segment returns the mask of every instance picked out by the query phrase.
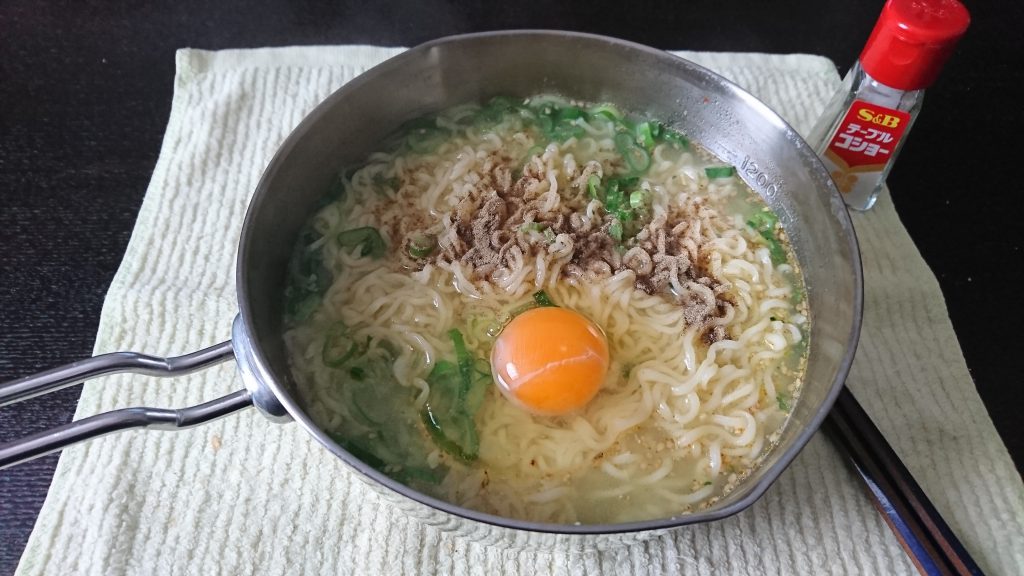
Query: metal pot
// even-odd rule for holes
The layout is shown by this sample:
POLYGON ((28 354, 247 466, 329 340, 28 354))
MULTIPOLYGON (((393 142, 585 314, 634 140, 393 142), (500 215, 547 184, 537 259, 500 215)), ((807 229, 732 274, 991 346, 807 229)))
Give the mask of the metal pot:
POLYGON ((166 359, 125 352, 103 355, 0 386, 0 406, 47 392, 102 374, 127 371, 163 376, 181 374, 235 357, 246 389, 201 405, 180 410, 131 408, 101 414, 0 446, 0 467, 24 461, 89 438, 131 427, 175 429, 196 425, 253 405, 275 422, 295 421, 327 449, 358 472, 372 486, 413 515, 435 525, 493 543, 547 547, 602 547, 674 527, 722 518, 744 509, 761 496, 817 430, 840 390, 852 362, 861 322, 862 282, 858 247, 847 211, 826 170, 796 132, 764 104, 716 74, 659 50, 600 36, 548 31, 513 31, 448 37, 416 47, 379 65, 339 89, 308 115, 286 140, 268 166, 251 201, 241 235, 237 266, 238 313, 230 341, 186 356, 166 359), (666 121, 739 170, 739 174, 777 212, 804 272, 812 321, 805 386, 776 447, 740 486, 706 510, 657 520, 609 525, 561 525, 534 523, 485 514, 428 497, 381 474, 339 447, 313 422, 297 400, 282 337, 282 307, 286 265, 298 233, 341 166, 358 163, 404 121, 457 104, 501 95, 526 96, 540 92, 554 92, 588 101, 607 101, 666 121))

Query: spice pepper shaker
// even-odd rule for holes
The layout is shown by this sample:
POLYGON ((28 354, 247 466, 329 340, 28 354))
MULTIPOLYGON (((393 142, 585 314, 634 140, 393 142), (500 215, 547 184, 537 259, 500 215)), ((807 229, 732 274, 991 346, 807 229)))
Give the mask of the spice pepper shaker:
POLYGON ((849 208, 866 211, 872 207, 920 109, 925 89, 933 82, 971 21, 966 7, 956 0, 888 0, 858 60, 847 73, 840 88, 826 107, 808 139, 830 173, 849 208))

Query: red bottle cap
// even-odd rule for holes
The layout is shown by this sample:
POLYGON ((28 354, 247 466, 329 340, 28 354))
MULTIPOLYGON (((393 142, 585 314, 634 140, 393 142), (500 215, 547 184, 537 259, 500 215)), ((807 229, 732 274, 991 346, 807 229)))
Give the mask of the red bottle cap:
POLYGON ((860 56, 861 67, 874 79, 886 85, 903 90, 923 89, 933 82, 958 41, 970 24, 970 16, 966 8, 957 0, 888 0, 860 56))

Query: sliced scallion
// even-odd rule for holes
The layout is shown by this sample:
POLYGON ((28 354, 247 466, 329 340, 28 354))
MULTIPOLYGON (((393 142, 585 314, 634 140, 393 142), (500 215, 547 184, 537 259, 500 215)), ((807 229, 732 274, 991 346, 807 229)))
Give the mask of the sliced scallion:
POLYGON ((747 223, 752 228, 759 233, 764 240, 768 248, 772 262, 777 265, 786 262, 786 253, 780 241, 776 235, 778 220, 777 216, 769 210, 762 210, 751 217, 747 223))
POLYGON ((785 412, 789 412, 790 408, 789 403, 787 398, 784 394, 780 393, 776 397, 777 405, 780 410, 785 412))
POLYGON ((623 230, 622 223, 618 220, 613 220, 609 227, 608 231, 609 235, 617 241, 621 242, 623 234, 623 230))
POLYGON ((545 291, 541 290, 533 294, 533 299, 535 303, 539 306, 544 307, 556 307, 556 306, 545 291))
POLYGON ((435 236, 427 234, 417 233, 411 236, 409 241, 408 248, 409 255, 414 258, 423 258, 430 255, 438 244, 435 236))
POLYGON ((460 330, 454 329, 449 332, 455 348, 456 363, 440 359, 427 377, 430 391, 421 414, 422 420, 430 436, 441 449, 464 461, 472 461, 478 457, 479 441, 473 417, 483 401, 491 379, 487 363, 474 357, 469 353, 460 330))
POLYGON ((580 108, 576 106, 569 106, 558 110, 557 115, 558 121, 571 121, 576 119, 585 117, 585 112, 580 108))
POLYGON ((710 166, 705 168, 705 173, 709 179, 729 178, 735 175, 735 167, 731 166, 710 166))
POLYGON ((549 116, 545 114, 538 114, 536 120, 538 126, 542 132, 546 135, 550 134, 554 127, 554 123, 553 119, 549 116))
POLYGON ((614 122, 620 121, 623 117, 622 113, 614 106, 610 104, 599 104, 589 108, 588 112, 593 116, 599 116, 614 122))
POLYGON ((633 136, 626 133, 620 133, 615 136, 614 141, 617 149, 622 156, 629 167, 632 173, 641 173, 649 168, 651 161, 649 153, 644 149, 636 144, 633 136))
POLYGON ((588 196, 595 199, 599 198, 599 191, 601 182, 601 178, 597 174, 593 174, 588 177, 587 183, 587 188, 588 196))
POLYGON ((635 130, 636 139, 637 143, 647 149, 653 148, 655 144, 654 136, 651 122, 641 122, 636 125, 635 130))
POLYGON ((638 189, 630 193, 629 200, 630 207, 635 210, 638 210, 646 207, 648 203, 648 193, 642 189, 638 189))
POLYGON ((370 227, 362 227, 344 231, 338 234, 337 241, 340 247, 349 249, 361 246, 360 257, 370 256, 375 259, 383 256, 386 250, 386 245, 382 237, 376 228, 370 227))
POLYGON ((350 361, 364 354, 369 346, 369 339, 364 343, 359 343, 352 339, 346 325, 341 322, 337 322, 328 329, 322 348, 321 355, 324 365, 333 368, 340 368, 350 361))
POLYGON ((436 119, 430 118, 421 118, 407 124, 407 131, 406 142, 411 151, 416 153, 423 154, 432 152, 449 137, 450 133, 448 130, 437 126, 436 119))
POLYGON ((455 348, 457 362, 461 380, 461 384, 459 398, 464 398, 469 389, 472 385, 473 379, 474 360, 468 351, 462 333, 457 329, 453 329, 449 331, 449 336, 452 340, 455 348))
POLYGON ((663 133, 661 136, 662 140, 684 150, 689 148, 689 142, 683 135, 676 131, 665 127, 667 128, 663 128, 663 133))

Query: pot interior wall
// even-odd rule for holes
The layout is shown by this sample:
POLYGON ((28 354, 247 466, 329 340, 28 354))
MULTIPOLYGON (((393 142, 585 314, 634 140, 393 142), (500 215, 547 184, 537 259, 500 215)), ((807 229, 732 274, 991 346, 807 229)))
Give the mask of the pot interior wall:
POLYGON ((486 34, 446 39, 416 48, 371 70, 332 95, 299 126, 271 162, 253 198, 243 232, 238 263, 239 302, 247 330, 257 343, 257 358, 277 380, 268 383, 295 418, 318 434, 288 391, 292 385, 281 334, 285 266, 299 231, 341 168, 359 163, 405 121, 452 105, 502 95, 521 97, 548 91, 592 102, 613 102, 628 111, 664 120, 727 162, 742 167, 740 174, 778 213, 794 247, 805 276, 813 324, 806 384, 778 446, 746 484, 716 504, 708 515, 695 515, 700 519, 728 515, 748 505, 766 489, 816 429, 845 378, 859 326, 860 308, 859 258, 849 219, 827 173, 801 139, 763 104, 708 71, 660 51, 596 36, 523 32, 486 34))

